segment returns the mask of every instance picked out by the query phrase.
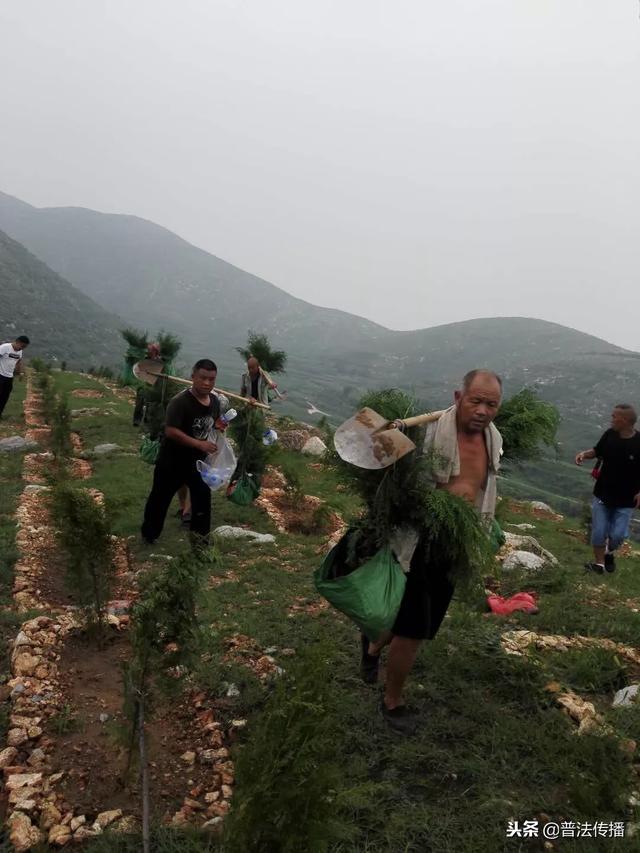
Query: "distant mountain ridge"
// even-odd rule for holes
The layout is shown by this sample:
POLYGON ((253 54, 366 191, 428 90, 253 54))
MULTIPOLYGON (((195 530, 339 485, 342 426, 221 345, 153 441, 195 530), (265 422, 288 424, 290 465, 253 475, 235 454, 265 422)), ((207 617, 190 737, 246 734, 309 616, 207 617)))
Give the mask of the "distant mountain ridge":
POLYGON ((86 369, 90 365, 112 364, 119 359, 122 348, 118 331, 123 322, 99 306, 5 233, 0 230, 0 292, 2 299, 2 314, 0 318, 0 338, 5 341, 26 333, 33 342, 25 354, 30 357, 37 355, 47 360, 68 361, 70 366, 86 369))
POLYGON ((154 331, 161 327, 176 332, 182 339, 185 364, 197 356, 212 355, 220 366, 220 383, 231 388, 238 382, 241 365, 234 347, 245 342, 248 328, 268 333, 274 345, 289 352, 289 367, 280 384, 290 391, 289 411, 297 417, 306 417, 308 399, 337 419, 351 411, 366 388, 396 385, 410 390, 430 407, 448 404, 460 378, 470 367, 487 366, 504 376, 507 394, 526 385, 536 387, 544 398, 558 405, 564 417, 563 438, 589 436, 596 425, 603 424, 610 406, 619 399, 640 400, 636 354, 579 331, 546 321, 518 317, 478 319, 412 331, 394 331, 346 312, 314 306, 194 246, 161 226, 133 216, 101 213, 81 208, 37 208, 0 192, 0 227, 108 311, 117 313, 125 323, 154 331))

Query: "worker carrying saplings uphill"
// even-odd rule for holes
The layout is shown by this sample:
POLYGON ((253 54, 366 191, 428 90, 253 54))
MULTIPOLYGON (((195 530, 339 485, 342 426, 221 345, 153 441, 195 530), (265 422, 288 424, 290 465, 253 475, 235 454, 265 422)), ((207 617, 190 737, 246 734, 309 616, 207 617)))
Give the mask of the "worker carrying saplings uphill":
POLYGON ((264 405, 269 405, 272 398, 271 391, 277 390, 277 385, 270 378, 266 376, 260 365, 259 361, 255 356, 251 356, 247 361, 247 370, 242 374, 241 387, 240 392, 241 396, 260 403, 264 405))

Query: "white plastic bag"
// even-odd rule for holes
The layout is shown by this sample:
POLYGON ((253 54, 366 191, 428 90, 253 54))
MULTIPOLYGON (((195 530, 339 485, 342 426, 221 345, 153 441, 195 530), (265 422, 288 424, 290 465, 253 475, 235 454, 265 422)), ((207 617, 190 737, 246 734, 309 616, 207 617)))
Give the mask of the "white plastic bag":
POLYGON ((214 492, 229 483, 237 465, 237 461, 233 449, 223 433, 217 433, 212 438, 217 445, 217 451, 204 459, 196 461, 196 467, 205 483, 214 492))

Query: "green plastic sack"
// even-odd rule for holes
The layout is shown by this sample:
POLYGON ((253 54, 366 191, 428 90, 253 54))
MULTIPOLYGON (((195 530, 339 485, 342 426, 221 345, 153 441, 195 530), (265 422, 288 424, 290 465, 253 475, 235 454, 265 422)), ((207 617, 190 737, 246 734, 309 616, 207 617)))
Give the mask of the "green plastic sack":
POLYGON ((389 547, 381 549, 373 557, 353 571, 340 575, 345 536, 330 552, 314 574, 314 581, 317 591, 338 610, 348 616, 370 640, 376 641, 382 633, 391 629, 395 621, 403 596, 406 583, 406 576, 389 547))
POLYGON ((156 463, 160 448, 160 442, 157 440, 153 440, 147 435, 143 435, 139 452, 144 462, 152 465, 156 463))
POLYGON ((497 553, 506 542, 506 538, 502 529, 497 521, 493 518, 488 534, 489 540, 493 551, 497 553))
POLYGON ((259 494, 260 488, 259 483, 253 478, 246 474, 244 474, 236 481, 229 485, 226 496, 231 501, 237 505, 242 506, 247 506, 251 504, 259 494))

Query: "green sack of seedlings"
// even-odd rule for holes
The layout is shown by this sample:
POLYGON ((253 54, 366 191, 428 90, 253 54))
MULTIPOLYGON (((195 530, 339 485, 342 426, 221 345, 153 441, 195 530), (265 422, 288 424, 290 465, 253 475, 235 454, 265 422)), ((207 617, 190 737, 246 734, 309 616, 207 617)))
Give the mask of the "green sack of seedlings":
POLYGON ((260 488, 259 483, 251 475, 245 474, 228 486, 226 497, 238 506, 247 506, 251 504, 259 494, 260 488))
POLYGON ((348 616, 370 640, 376 641, 382 633, 391 629, 395 621, 402 599, 406 583, 405 575, 389 547, 383 548, 357 568, 350 570, 344 565, 347 534, 329 553, 314 574, 314 581, 317 591, 338 610, 348 616))
POLYGON ((160 442, 157 440, 152 440, 148 435, 144 435, 142 439, 139 452, 142 459, 145 462, 152 465, 156 463, 160 448, 160 442))
POLYGON ((492 552, 497 553, 506 541, 505 535, 499 523, 493 518, 488 534, 492 552))

